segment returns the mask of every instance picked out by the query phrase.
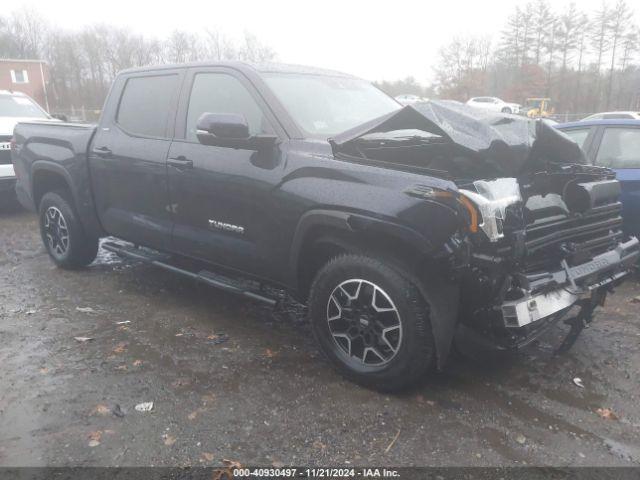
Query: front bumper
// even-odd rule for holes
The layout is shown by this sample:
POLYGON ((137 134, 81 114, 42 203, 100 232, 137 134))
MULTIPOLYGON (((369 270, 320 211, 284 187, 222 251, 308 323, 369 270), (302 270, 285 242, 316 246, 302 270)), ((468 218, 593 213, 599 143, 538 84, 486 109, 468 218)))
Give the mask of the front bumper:
POLYGON ((505 327, 512 328, 522 327, 559 313, 567 309, 586 296, 590 295, 594 290, 616 281, 627 275, 640 256, 640 243, 637 238, 632 238, 626 242, 621 243, 614 249, 598 255, 588 262, 571 267, 564 263, 562 269, 542 276, 538 275, 524 278, 528 286, 522 298, 505 302, 501 306, 502 315, 505 327))

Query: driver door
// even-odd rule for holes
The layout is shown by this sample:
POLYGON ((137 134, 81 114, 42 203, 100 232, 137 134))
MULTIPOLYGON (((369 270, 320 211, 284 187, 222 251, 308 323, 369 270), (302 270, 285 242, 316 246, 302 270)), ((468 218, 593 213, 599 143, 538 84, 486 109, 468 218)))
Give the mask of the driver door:
POLYGON ((282 177, 283 165, 282 156, 278 147, 266 153, 246 149, 221 147, 201 144, 196 136, 196 122, 203 113, 241 114, 248 122, 250 134, 270 134, 283 135, 264 103, 248 80, 234 69, 218 68, 195 68, 188 71, 185 81, 176 123, 176 134, 168 153, 168 177, 170 205, 173 218, 172 251, 259 276, 269 276, 271 252, 278 241, 277 227, 274 223, 275 196, 282 177))

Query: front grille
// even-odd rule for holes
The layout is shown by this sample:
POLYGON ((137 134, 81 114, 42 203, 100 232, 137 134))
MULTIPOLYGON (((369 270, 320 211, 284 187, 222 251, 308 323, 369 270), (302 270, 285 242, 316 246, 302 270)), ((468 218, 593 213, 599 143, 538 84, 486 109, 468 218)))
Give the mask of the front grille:
POLYGON ((606 251, 621 241, 623 237, 622 230, 621 203, 617 201, 596 207, 582 214, 574 214, 551 217, 547 220, 541 219, 529 225, 526 230, 526 239, 525 243, 526 251, 525 265, 528 273, 551 268, 557 269, 561 260, 566 258, 569 264, 576 264, 585 262, 597 255, 606 251))
MULTIPOLYGON (((0 149, 0 165, 5 165, 10 164, 12 163, 11 158, 11 154, 10 150, 8 150, 0 149)), ((12 136, 0 135, 0 144, 7 143, 11 141, 12 136)))

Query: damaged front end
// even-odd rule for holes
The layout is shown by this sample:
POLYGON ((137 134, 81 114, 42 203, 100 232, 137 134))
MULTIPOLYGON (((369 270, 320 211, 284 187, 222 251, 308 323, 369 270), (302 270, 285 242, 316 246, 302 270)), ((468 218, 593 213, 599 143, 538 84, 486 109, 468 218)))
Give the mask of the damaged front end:
POLYGON ((330 141, 335 155, 341 159, 412 171, 451 180, 456 186, 450 193, 460 205, 468 227, 456 234, 451 257, 452 271, 461 285, 458 333, 500 349, 518 348, 529 343, 562 318, 573 327, 563 347, 570 345, 584 325, 591 321, 594 309, 604 302, 607 292, 632 269, 640 254, 638 239, 625 237, 622 230, 620 187, 611 170, 587 165, 583 153, 576 143, 544 122, 503 114, 471 109, 455 102, 429 102, 407 107, 336 137, 330 141), (573 307, 578 307, 575 317, 566 318, 573 307))

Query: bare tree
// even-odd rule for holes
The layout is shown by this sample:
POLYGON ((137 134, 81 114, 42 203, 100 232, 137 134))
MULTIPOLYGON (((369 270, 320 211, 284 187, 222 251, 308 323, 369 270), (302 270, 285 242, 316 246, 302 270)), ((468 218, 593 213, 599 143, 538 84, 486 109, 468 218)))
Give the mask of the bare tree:
POLYGON ((534 62, 536 65, 540 65, 548 38, 551 26, 555 21, 548 2, 545 0, 536 0, 536 1, 532 8, 533 12, 531 21, 534 23, 534 62))
POLYGON ((617 0, 616 4, 611 13, 609 28, 609 42, 611 46, 611 60, 610 64, 608 85, 606 97, 606 109, 611 108, 611 99, 616 61, 619 45, 628 33, 630 26, 628 21, 630 12, 627 4, 625 0, 617 0))

